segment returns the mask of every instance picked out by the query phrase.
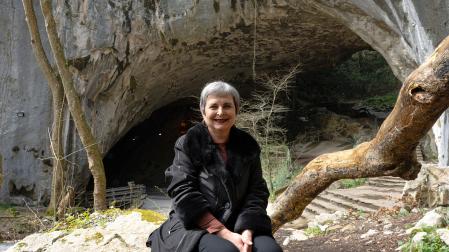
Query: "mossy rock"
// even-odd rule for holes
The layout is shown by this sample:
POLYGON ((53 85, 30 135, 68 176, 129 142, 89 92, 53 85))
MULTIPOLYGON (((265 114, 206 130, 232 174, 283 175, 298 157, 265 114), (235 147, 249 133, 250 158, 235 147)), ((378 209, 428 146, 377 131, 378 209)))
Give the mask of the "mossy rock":
POLYGON ((131 209, 133 210, 129 210, 129 213, 133 212, 137 212, 141 214, 142 219, 151 223, 160 224, 166 220, 167 218, 167 217, 160 213, 156 212, 152 210, 142 209, 131 209))

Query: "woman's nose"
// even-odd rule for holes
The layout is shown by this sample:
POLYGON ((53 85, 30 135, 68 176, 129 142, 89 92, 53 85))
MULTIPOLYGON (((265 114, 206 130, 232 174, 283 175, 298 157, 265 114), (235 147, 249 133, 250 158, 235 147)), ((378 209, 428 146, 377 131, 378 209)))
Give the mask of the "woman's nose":
POLYGON ((223 113, 223 108, 219 107, 217 111, 217 115, 222 115, 223 113))

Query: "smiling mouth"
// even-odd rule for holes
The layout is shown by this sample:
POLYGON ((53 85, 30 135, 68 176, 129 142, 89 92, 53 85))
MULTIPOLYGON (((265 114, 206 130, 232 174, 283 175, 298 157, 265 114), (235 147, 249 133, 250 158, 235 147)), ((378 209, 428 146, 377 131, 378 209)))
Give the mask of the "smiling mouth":
POLYGON ((229 119, 214 119, 214 121, 221 123, 223 123, 227 121, 229 119))

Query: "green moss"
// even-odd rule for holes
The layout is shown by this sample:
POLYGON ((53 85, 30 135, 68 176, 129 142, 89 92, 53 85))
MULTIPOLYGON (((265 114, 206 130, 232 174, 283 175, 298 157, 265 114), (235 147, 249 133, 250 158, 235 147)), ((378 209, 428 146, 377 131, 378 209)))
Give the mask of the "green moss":
POLYGON ((23 248, 27 246, 27 243, 21 242, 20 241, 17 245, 17 248, 20 248, 18 249, 23 248))
POLYGON ((166 220, 167 218, 167 217, 157 212, 151 210, 141 209, 131 209, 133 210, 128 210, 128 213, 135 212, 136 212, 140 213, 143 220, 153 223, 160 224, 166 220))
POLYGON ((166 217, 161 214, 151 210, 136 209, 128 210, 123 210, 116 208, 112 208, 107 210, 94 213, 92 213, 90 209, 85 210, 80 212, 69 214, 63 219, 57 222, 54 227, 48 231, 62 231, 69 232, 75 229, 89 228, 96 226, 100 226, 104 227, 108 223, 113 221, 120 215, 124 215, 129 214, 132 212, 139 212, 141 215, 143 220, 154 223, 159 224, 165 221, 166 217))
POLYGON ((92 235, 85 238, 86 243, 87 242, 90 241, 95 241, 97 244, 101 242, 104 238, 104 237, 100 232, 96 232, 96 233, 92 235))

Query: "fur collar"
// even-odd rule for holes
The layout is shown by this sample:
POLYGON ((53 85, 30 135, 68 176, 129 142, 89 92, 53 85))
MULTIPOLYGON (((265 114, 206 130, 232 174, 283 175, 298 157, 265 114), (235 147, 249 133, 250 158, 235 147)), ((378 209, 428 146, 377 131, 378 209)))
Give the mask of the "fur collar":
MULTIPOLYGON (((216 143, 215 145, 208 131, 207 127, 204 123, 200 123, 190 128, 187 132, 183 147, 191 158, 194 165, 205 164, 211 159, 212 152, 216 150, 216 143)), ((233 158, 240 157, 244 159, 249 159, 257 157, 260 152, 260 147, 253 137, 247 133, 233 126, 230 132, 229 140, 226 146, 227 150, 230 154, 229 158, 233 158)))

